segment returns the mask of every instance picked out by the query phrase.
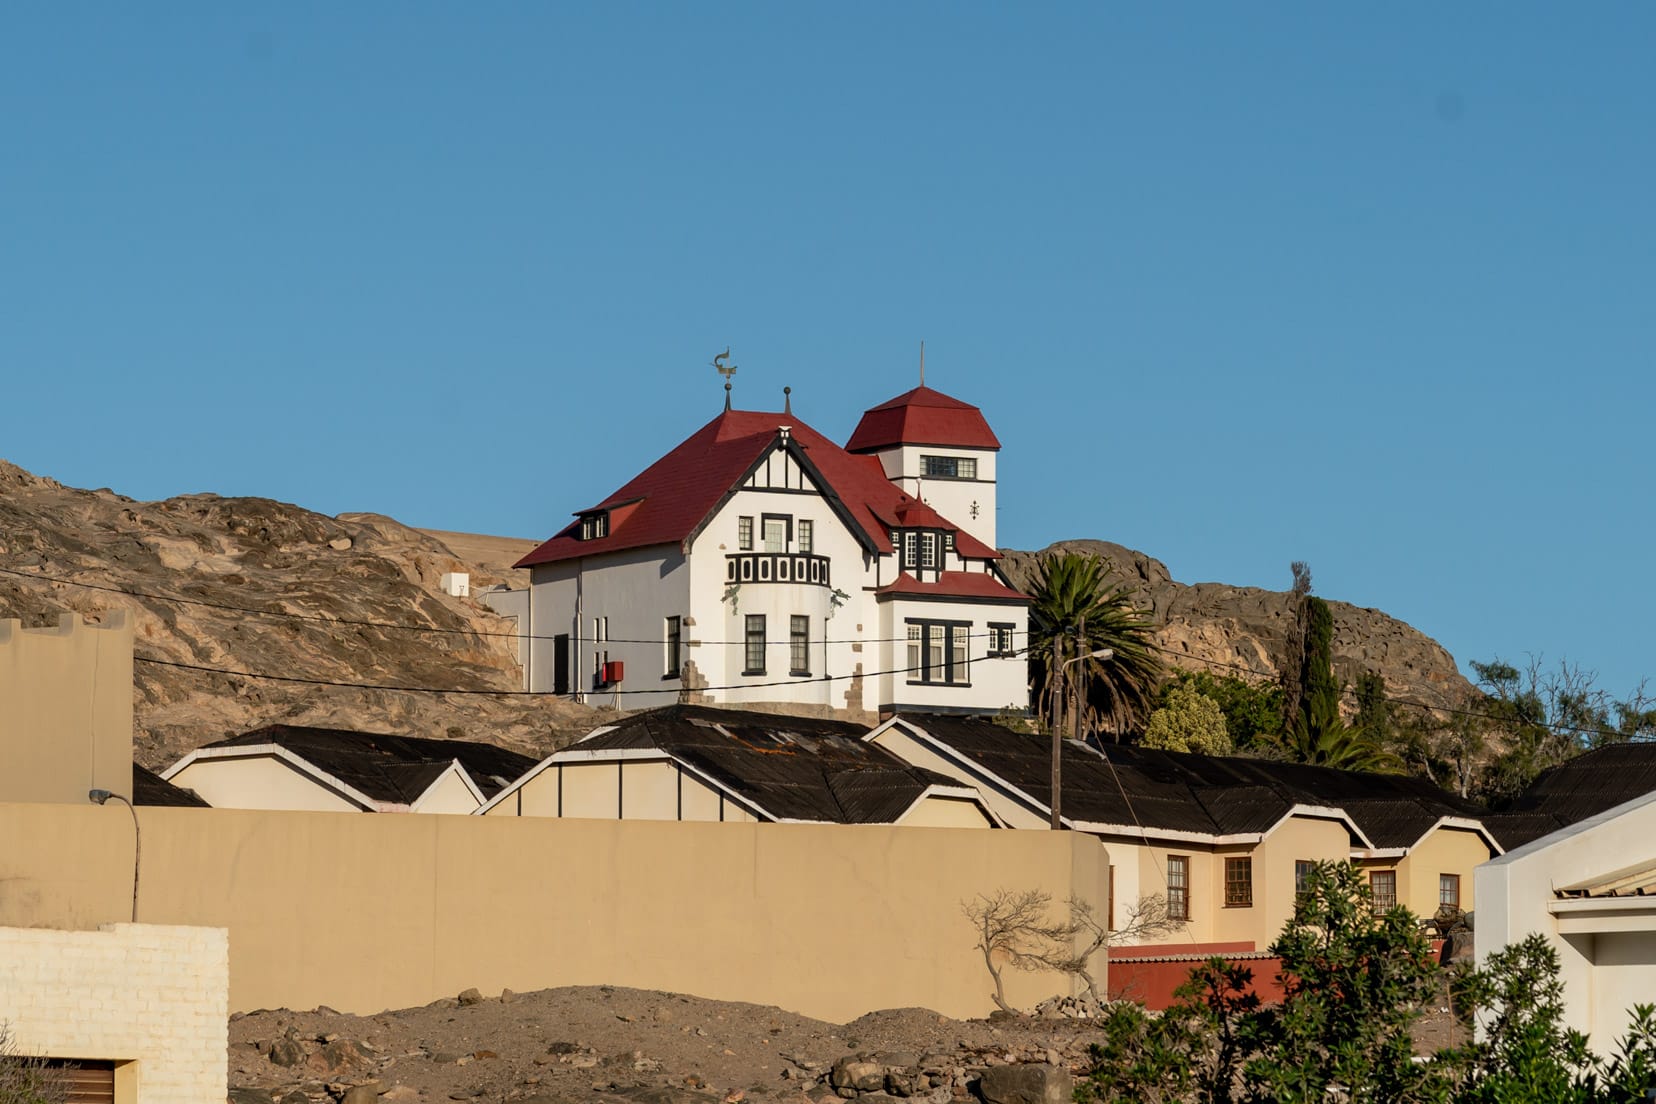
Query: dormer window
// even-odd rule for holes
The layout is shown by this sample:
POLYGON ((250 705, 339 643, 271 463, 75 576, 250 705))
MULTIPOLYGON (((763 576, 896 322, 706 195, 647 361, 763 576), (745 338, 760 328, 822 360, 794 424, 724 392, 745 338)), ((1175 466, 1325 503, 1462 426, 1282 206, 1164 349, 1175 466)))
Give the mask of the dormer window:
POLYGON ((584 541, 598 539, 608 536, 609 532, 609 515, 607 511, 597 511, 580 515, 579 539, 584 541))
POLYGON ((944 566, 943 554, 953 550, 953 533, 934 529, 903 529, 892 531, 893 545, 899 560, 899 567, 904 570, 939 570, 944 566))
POLYGON ((923 476, 931 478, 973 480, 977 478, 976 458, 929 455, 923 455, 921 459, 923 476))

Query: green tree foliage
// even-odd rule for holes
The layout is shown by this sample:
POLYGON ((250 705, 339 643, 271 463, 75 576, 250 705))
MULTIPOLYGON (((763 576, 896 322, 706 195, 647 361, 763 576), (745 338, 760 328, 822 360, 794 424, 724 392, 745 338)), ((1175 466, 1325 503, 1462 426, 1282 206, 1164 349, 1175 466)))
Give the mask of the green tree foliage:
POLYGON ((1552 668, 1535 658, 1523 670, 1496 657, 1488 663, 1472 662, 1477 684, 1487 697, 1482 706, 1502 749, 1489 765, 1477 788, 1479 795, 1497 805, 1517 795, 1543 771, 1559 764, 1583 750, 1631 740, 1656 740, 1656 704, 1642 683, 1627 699, 1617 699, 1597 685, 1596 674, 1566 660, 1552 668))
POLYGON ((1457 1011, 1483 1025, 1480 1041, 1416 1061, 1409 1028, 1440 991, 1443 974, 1415 917, 1402 907, 1378 915, 1355 866, 1321 863, 1312 873, 1291 920, 1270 950, 1282 958, 1282 1004, 1264 1007, 1253 993, 1250 971, 1216 958, 1197 967, 1160 1018, 1126 1003, 1111 1006, 1092 1051, 1094 1066, 1076 1090, 1080 1104, 1201 1102, 1205 1104, 1323 1104, 1334 1101, 1410 1104, 1642 1104, 1656 1084, 1656 1005, 1636 1005, 1631 1028, 1608 1060, 1589 1053, 1583 1036, 1564 1027, 1557 955, 1539 934, 1492 956, 1484 968, 1464 974, 1453 986, 1457 1011))
POLYGON ((1180 670, 1163 684, 1157 700, 1158 707, 1167 705, 1168 699, 1176 689, 1185 688, 1194 690, 1217 703, 1224 717, 1228 736, 1237 752, 1247 752, 1257 745, 1273 741, 1283 731, 1284 699, 1281 687, 1267 683, 1250 683, 1239 678, 1180 670))
MULTIPOLYGON (((1362 726, 1346 724, 1339 707, 1344 688, 1332 669, 1333 616, 1325 600, 1308 595, 1303 599, 1304 639, 1303 663, 1297 684, 1302 690, 1299 709, 1276 744, 1280 751, 1294 761, 1351 770, 1380 771, 1397 770, 1400 764, 1397 758, 1383 746, 1375 734, 1362 726)), ((1370 690, 1371 698, 1383 699, 1383 682, 1370 690)))
POLYGON ((1082 706, 1077 731, 1107 730, 1118 739, 1148 716, 1163 669, 1153 642, 1154 625, 1148 613, 1135 604, 1133 591, 1113 577, 1110 567, 1098 557, 1071 553, 1057 553, 1044 558, 1037 567, 1032 589, 1030 615, 1030 668, 1038 714, 1048 726, 1070 723, 1075 680, 1079 680, 1082 706), (1109 660, 1084 659, 1065 668, 1064 661, 1105 648, 1114 651, 1109 660))
POLYGON ((1229 755, 1234 749, 1227 728, 1226 718, 1218 703, 1193 687, 1186 685, 1173 685, 1161 698, 1162 703, 1152 712, 1146 725, 1142 744, 1147 747, 1178 752, 1193 752, 1210 755, 1229 755))

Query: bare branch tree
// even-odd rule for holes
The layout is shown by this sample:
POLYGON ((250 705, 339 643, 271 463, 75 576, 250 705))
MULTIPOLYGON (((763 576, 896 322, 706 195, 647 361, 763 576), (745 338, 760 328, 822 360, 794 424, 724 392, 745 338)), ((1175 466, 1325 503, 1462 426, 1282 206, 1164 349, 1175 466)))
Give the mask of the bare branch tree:
POLYGON ((68 1084, 60 1071, 47 1063, 45 1059, 18 1053, 9 1024, 0 1020, 0 1100, 9 1104, 64 1104, 68 1097, 68 1084))
POLYGON ((1100 919, 1090 902, 1071 896, 1066 920, 1055 922, 1050 918, 1051 896, 1043 891, 998 891, 963 904, 963 910, 979 933, 979 948, 995 984, 994 1002, 1005 1012, 1017 1013, 1004 999, 1003 964, 1024 971, 1050 970, 1080 979, 1093 1002, 1104 1003, 1090 968, 1093 955, 1109 946, 1152 939, 1178 927, 1169 917, 1165 898, 1158 894, 1141 898, 1125 908, 1125 924, 1112 929, 1107 918, 1100 919))

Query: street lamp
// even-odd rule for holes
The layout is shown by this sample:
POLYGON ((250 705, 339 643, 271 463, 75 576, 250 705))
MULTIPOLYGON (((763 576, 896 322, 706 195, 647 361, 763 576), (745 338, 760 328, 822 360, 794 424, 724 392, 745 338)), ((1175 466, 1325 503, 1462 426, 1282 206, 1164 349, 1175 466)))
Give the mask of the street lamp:
POLYGON ((132 922, 136 924, 137 918, 138 892, 141 851, 141 835, 135 808, 129 799, 112 791, 94 788, 88 791, 88 799, 95 804, 104 805, 109 800, 114 799, 126 805, 132 817, 134 827, 135 841, 132 906, 132 922))
MULTIPOLYGON (((1056 718, 1052 729, 1051 772, 1051 829, 1061 830, 1061 758, 1062 740, 1061 727, 1056 718)), ((1106 661, 1113 658, 1113 649, 1106 647, 1062 661, 1059 665, 1061 685, 1063 671, 1073 664, 1092 659, 1106 661)), ((1074 720, 1072 724, 1072 737, 1079 739, 1080 696, 1078 692, 1074 720)))

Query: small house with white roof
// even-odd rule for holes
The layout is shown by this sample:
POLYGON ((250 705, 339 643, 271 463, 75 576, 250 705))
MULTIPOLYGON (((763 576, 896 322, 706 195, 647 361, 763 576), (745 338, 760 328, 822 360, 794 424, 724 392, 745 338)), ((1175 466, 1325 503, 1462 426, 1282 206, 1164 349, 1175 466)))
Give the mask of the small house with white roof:
POLYGON ((979 408, 922 386, 867 411, 844 448, 814 430, 791 411, 724 411, 602 501, 575 512, 574 520, 519 562, 532 576, 520 622, 528 689, 637 709, 685 701, 704 704, 793 703, 889 714, 907 708, 947 714, 988 714, 1027 708, 1026 640, 1028 600, 1002 576, 994 543, 997 440, 979 408))

